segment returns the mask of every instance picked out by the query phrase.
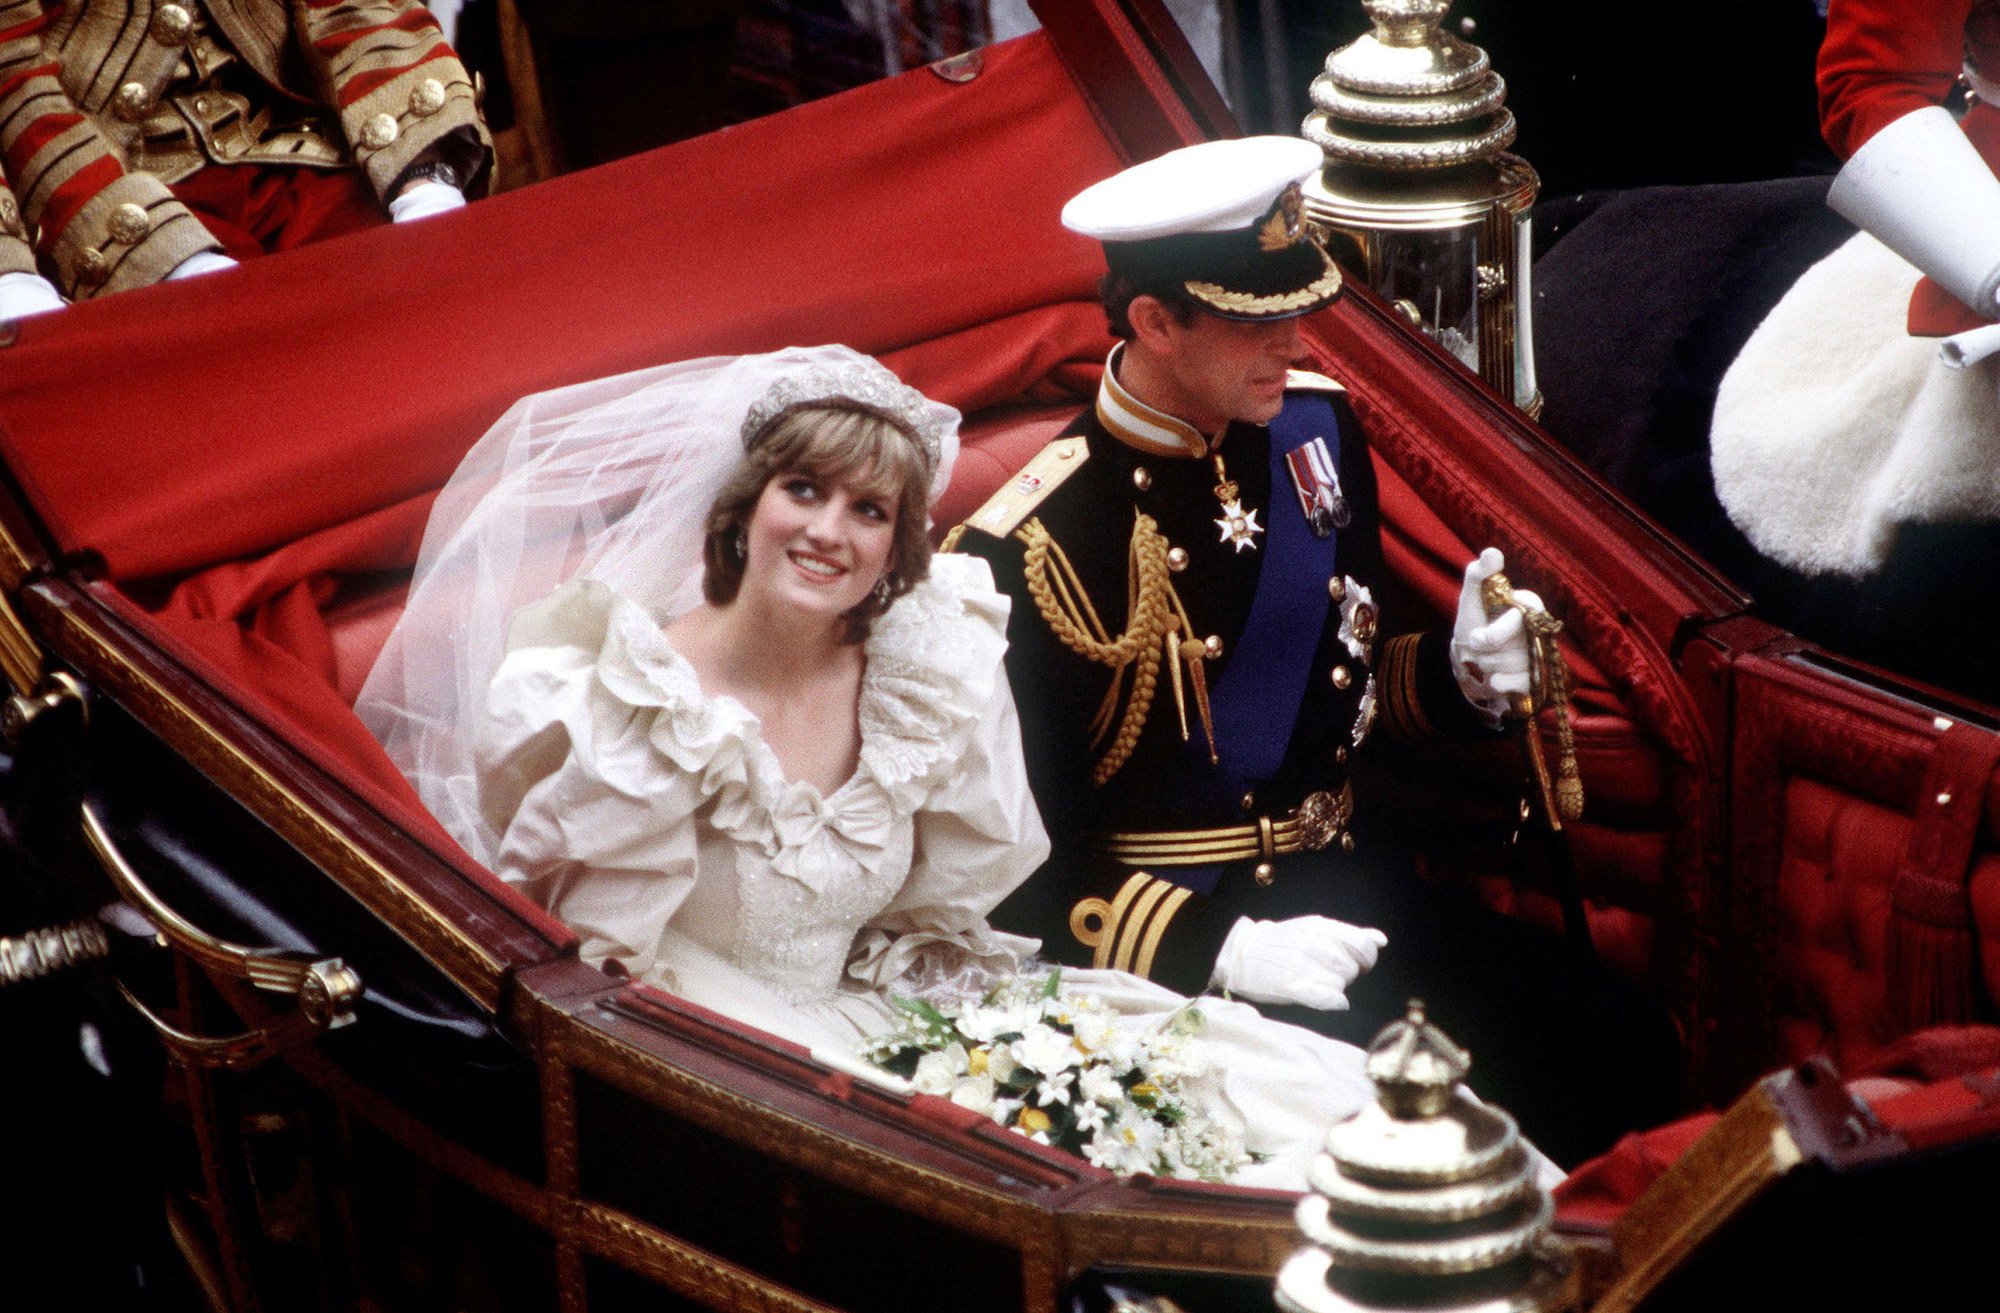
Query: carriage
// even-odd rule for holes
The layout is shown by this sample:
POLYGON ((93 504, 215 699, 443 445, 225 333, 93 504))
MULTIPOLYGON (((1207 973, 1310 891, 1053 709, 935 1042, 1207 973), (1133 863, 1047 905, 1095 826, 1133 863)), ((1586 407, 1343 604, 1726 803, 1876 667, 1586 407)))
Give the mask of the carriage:
MULTIPOLYGON (((8 326, 0 350, 0 665, 6 673, 6 928, 45 927, 26 976, 71 959, 109 958, 79 1004, 112 1042, 111 1067, 163 1123, 158 1148, 171 1239, 213 1306, 1050 1310, 1121 1281, 1200 1307, 1259 1307, 1297 1238, 1286 1194, 1108 1174, 935 1098, 888 1090, 774 1037, 578 962, 572 933, 458 852, 352 715, 351 702, 396 616, 431 500, 469 444, 519 395, 672 359, 834 339, 879 355, 907 381, 967 412, 966 452, 937 520, 965 515, 1085 404, 1109 342, 1094 298, 1097 252, 1054 220, 1064 198, 1131 161, 1234 130, 1227 110, 1154 0, 1048 0, 1042 32, 744 125, 485 201, 456 214, 8 326)), ((1978 950, 2000 927, 2000 713, 1838 658, 1760 619, 1745 596, 1362 287, 1306 321, 1312 364, 1346 383, 1378 464, 1392 606, 1417 619, 1447 616, 1468 544, 1494 543, 1563 619, 1588 809, 1568 833, 1598 950, 1664 1001, 1684 1037, 1683 1103, 1726 1103, 1764 1072, 1822 1051, 1853 1067, 1919 1027, 1982 1016, 2000 989, 2000 957, 1978 950)), ((1433 878, 1466 882, 1503 911, 1555 925, 1558 901, 1520 833, 1521 766, 1509 746, 1382 763, 1380 789, 1433 878)))

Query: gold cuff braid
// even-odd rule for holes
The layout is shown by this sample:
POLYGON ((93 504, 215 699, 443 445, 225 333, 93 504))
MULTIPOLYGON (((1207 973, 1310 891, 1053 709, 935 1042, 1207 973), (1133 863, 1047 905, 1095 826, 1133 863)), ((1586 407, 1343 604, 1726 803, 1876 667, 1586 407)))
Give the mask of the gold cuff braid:
POLYGON ((1191 896, 1191 890, 1137 871, 1125 881, 1112 901, 1092 897, 1075 903, 1069 918, 1070 931, 1078 943, 1093 950, 1093 966, 1130 972, 1148 978, 1166 929, 1191 896))

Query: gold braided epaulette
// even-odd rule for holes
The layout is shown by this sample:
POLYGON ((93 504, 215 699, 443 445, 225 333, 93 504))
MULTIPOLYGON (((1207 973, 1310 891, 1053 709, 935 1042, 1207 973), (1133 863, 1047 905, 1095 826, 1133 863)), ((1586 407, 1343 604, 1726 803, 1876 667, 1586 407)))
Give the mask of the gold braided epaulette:
POLYGON ((1088 455, 1086 438, 1076 436, 1057 440, 1047 445, 1018 473, 989 498, 961 527, 974 529, 1002 540, 1015 531, 1051 493, 1085 464, 1088 455))
POLYGON ((1292 390, 1344 393, 1346 389, 1343 384, 1325 375, 1310 371, 1295 369, 1289 369, 1287 373, 1286 390, 1292 390))

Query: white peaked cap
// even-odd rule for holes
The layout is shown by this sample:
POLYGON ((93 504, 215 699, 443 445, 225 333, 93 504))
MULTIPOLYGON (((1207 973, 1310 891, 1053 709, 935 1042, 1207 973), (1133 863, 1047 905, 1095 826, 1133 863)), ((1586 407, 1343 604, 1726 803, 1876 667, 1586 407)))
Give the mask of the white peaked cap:
POLYGON ((1315 172, 1324 161, 1319 147, 1296 137, 1267 135, 1202 143, 1174 150, 1130 167, 1083 190, 1066 204, 1060 216, 1066 229, 1106 242, 1137 241, 1182 234, 1227 232, 1247 228, 1265 216, 1282 192, 1315 172))

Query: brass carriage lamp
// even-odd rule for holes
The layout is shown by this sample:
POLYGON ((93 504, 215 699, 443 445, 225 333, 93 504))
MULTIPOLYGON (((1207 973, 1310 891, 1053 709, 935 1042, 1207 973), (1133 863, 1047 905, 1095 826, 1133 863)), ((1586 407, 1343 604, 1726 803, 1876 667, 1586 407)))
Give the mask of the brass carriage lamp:
POLYGON ((1362 0, 1374 30, 1331 54, 1309 90, 1314 109, 1301 130, 1326 156, 1323 171, 1305 184, 1305 209, 1336 259, 1509 400, 1532 415, 1540 411, 1530 332, 1530 213, 1540 181, 1527 162, 1505 150, 1516 137, 1515 117, 1504 107, 1505 86, 1484 51, 1440 29, 1451 0, 1362 0))

